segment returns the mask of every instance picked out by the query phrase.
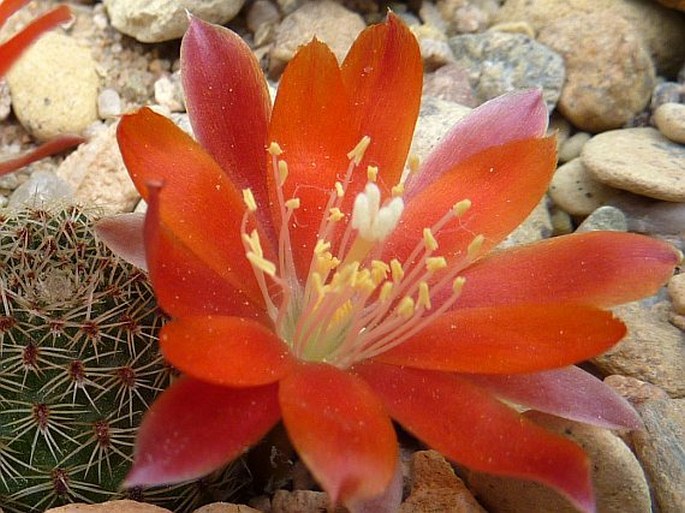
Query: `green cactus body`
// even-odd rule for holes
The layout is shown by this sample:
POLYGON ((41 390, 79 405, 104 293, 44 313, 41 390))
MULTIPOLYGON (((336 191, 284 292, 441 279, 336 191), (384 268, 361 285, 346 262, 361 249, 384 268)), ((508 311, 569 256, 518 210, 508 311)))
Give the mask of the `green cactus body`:
POLYGON ((32 512, 71 502, 101 502, 109 499, 127 497, 162 505, 178 512, 189 510, 209 500, 223 500, 236 490, 235 471, 228 468, 204 480, 173 487, 123 491, 118 488, 130 465, 136 430, 152 400, 170 383, 174 374, 158 353, 156 334, 164 320, 144 273, 117 258, 95 239, 90 217, 79 207, 69 206, 54 210, 30 209, 13 213, 0 213, 0 506, 7 512, 32 512))

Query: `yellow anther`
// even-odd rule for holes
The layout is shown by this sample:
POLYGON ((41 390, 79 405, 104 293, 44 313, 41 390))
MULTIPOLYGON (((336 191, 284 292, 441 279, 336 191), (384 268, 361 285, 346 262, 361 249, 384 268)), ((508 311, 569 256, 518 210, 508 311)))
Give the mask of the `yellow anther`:
POLYGON ((242 189, 243 200, 249 212, 255 212, 257 209, 257 205, 253 194, 250 188, 242 189))
POLYGON ((368 166, 367 169, 367 177, 368 181, 372 182, 376 182, 377 181, 378 173, 378 167, 374 166, 368 166))
POLYGON ((425 259, 426 265, 426 269, 430 272, 435 272, 443 269, 447 267, 447 262, 445 257, 440 256, 438 257, 429 257, 425 259))
POLYGON ((457 295, 457 296, 461 294, 464 285, 466 281, 466 278, 460 276, 455 278, 452 285, 453 293, 457 295))
POLYGON ((329 250, 331 246, 331 242, 327 242, 322 239, 318 239, 314 249, 314 254, 317 255, 322 255, 329 250))
POLYGON ((363 136, 359 142, 347 155, 348 158, 353 161, 355 165, 359 165, 359 164, 363 158, 365 152, 369 145, 371 141, 370 136, 363 136))
POLYGON ((297 198, 292 198, 286 201, 284 206, 288 209, 294 210, 299 208, 300 206, 300 198, 295 197, 297 198))
POLYGON ((334 327, 344 321, 348 318, 353 309, 353 305, 351 300, 348 300, 339 307, 334 313, 332 317, 330 327, 334 327))
POLYGON ((432 252, 438 248, 438 244, 430 228, 423 228, 423 237, 424 243, 428 251, 432 252))
POLYGON ((414 313, 415 309, 415 303, 413 299, 408 296, 404 296, 400 301, 397 307, 397 314, 403 318, 408 319, 412 317, 414 313))
POLYGON ((390 270, 390 266, 386 263, 382 261, 378 260, 372 260, 371 265, 371 274, 374 281, 377 284, 384 280, 387 276, 387 274, 390 270))
POLYGON ((267 150, 270 155, 275 156, 280 156, 283 152, 282 148, 280 146, 277 142, 273 141, 274 142, 271 142, 267 150))
POLYGON ((484 242, 484 237, 481 233, 472 240, 467 249, 467 259, 472 260, 477 257, 481 250, 484 242))
POLYGON ((279 160, 278 163, 279 183, 279 187, 283 186, 286 180, 289 173, 288 168, 287 162, 284 160, 279 160))
POLYGON ((242 237, 243 239, 253 253, 260 257, 263 257, 263 252, 260 241, 258 233, 255 229, 248 235, 243 232, 242 237))
POLYGON ((417 306, 425 308, 426 310, 430 310, 432 305, 431 306, 430 293, 428 283, 422 281, 419 285, 419 290, 418 297, 417 306))
POLYGON ((320 298, 325 294, 325 289, 322 276, 317 272, 313 272, 310 277, 312 286, 317 294, 317 297, 320 298))
POLYGON ((380 294, 379 292, 379 298, 381 302, 383 302, 387 301, 390 297, 392 293, 394 286, 393 282, 387 281, 381 286, 380 294))
POLYGON ((404 276, 404 271, 400 262, 396 259, 391 259, 390 263, 392 278, 393 282, 396 283, 400 282, 404 276))
POLYGON ((460 217, 466 213, 470 208, 472 204, 469 199, 465 199, 460 201, 453 205, 452 210, 456 217, 460 217))
POLYGON ((365 274, 362 276, 358 277, 357 282, 355 286, 356 289, 364 293, 369 295, 376 289, 377 285, 372 279, 370 275, 365 274))
POLYGON ((344 189, 342 183, 338 181, 336 181, 334 185, 335 187, 336 193, 338 198, 342 198, 344 195, 344 189))
POLYGON ((329 214, 328 220, 333 222, 337 222, 341 220, 345 217, 344 215, 339 208, 335 207, 334 207, 329 210, 329 214))
POLYGON ((272 277, 275 276, 276 270, 276 265, 272 262, 262 257, 251 251, 245 253, 247 258, 252 264, 252 265, 266 274, 272 277))
POLYGON ((404 184, 403 183, 399 183, 392 187, 391 192, 392 196, 395 197, 400 197, 404 194, 405 188, 404 184))
POLYGON ((340 261, 329 252, 328 251, 316 256, 316 263, 317 271, 323 274, 327 274, 331 270, 335 268, 339 265, 340 261))
POLYGON ((418 170, 420 165, 420 161, 419 157, 415 154, 411 154, 408 159, 407 163, 410 173, 416 173, 418 170))

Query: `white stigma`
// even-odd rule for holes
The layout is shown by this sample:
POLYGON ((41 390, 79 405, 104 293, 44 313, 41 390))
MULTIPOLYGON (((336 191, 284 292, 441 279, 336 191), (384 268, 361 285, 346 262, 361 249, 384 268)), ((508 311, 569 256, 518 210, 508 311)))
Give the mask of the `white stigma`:
POLYGON ((352 228, 357 229, 359 236, 364 239, 371 242, 382 241, 390 235, 397 225, 404 209, 404 203, 401 197, 394 197, 382 207, 380 203, 380 191, 376 183, 368 182, 363 193, 358 193, 354 203, 351 222, 352 228))

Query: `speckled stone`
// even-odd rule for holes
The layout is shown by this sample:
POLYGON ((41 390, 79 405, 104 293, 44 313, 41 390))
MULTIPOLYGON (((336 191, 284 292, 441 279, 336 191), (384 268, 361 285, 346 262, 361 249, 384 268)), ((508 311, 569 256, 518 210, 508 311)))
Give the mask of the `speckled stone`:
POLYGON ((556 105, 564 80, 564 65, 562 57, 548 47, 524 35, 493 31, 478 34, 457 36, 449 39, 449 43, 456 58, 456 62, 469 71, 471 84, 478 99, 483 102, 515 89, 542 87, 544 99, 550 111, 556 105))
POLYGON ((578 227, 574 232, 581 233, 592 231, 619 231, 624 232, 628 230, 628 224, 625 214, 619 209, 610 205, 606 205, 598 208, 591 213, 578 227))
POLYGON ((668 321, 671 308, 670 301, 662 301, 652 306, 646 302, 634 302, 614 307, 613 312, 628 326, 628 333, 620 343, 605 353, 592 359, 593 363, 605 374, 620 374, 636 378, 656 385, 664 389, 672 397, 685 397, 685 344, 683 332, 668 321))
POLYGON ((581 156, 583 164, 595 179, 610 186, 653 198, 676 202, 685 202, 685 146, 674 143, 662 135, 658 130, 649 127, 614 130, 597 135, 585 144, 581 156))
POLYGON ((599 182, 587 171, 580 158, 576 158, 558 168, 552 178, 549 189, 550 196, 557 206, 572 215, 586 216, 605 204, 616 194, 616 190, 599 182))
POLYGON ((36 138, 44 140, 63 134, 72 133, 80 134, 89 125, 98 120, 97 104, 99 81, 96 71, 96 64, 89 50, 69 36, 56 32, 50 32, 41 37, 15 64, 7 75, 7 80, 10 88, 13 109, 21 124, 36 138))
POLYGON ((648 105, 655 83, 655 70, 648 51, 630 23, 616 15, 604 13, 569 15, 541 29, 538 40, 563 55, 566 67, 566 78, 558 104, 559 111, 577 127, 590 132, 598 132, 621 127, 648 105))
POLYGON ((664 103, 657 108, 653 115, 654 122, 661 133, 669 139, 680 144, 685 144, 685 104, 675 103, 664 103))

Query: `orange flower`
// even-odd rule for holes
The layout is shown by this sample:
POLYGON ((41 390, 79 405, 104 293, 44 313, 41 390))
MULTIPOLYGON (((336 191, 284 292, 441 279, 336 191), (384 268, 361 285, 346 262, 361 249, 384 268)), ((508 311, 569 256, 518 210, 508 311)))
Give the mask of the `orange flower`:
MULTIPOLYGON (((67 6, 61 5, 37 18, 10 39, 0 45, 0 77, 4 76, 21 54, 43 34, 60 24, 69 21, 71 14, 67 6)), ((0 161, 0 176, 12 172, 33 162, 68 149, 79 144, 85 140, 81 136, 65 135, 50 140, 34 150, 12 159, 0 161)), ((11 15, 30 0, 0 0, 0 28, 11 15)))
POLYGON ((196 142, 168 120, 146 108, 122 118, 117 137, 131 177, 149 206, 143 227, 147 265, 161 307, 172 317, 159 336, 163 353, 184 375, 152 405, 140 430, 128 486, 158 484, 199 477, 235 458, 282 419, 296 451, 331 498, 353 508, 385 492, 395 473, 398 451, 391 418, 444 455, 475 470, 536 480, 555 488, 585 512, 595 509, 587 457, 577 445, 530 422, 500 399, 603 426, 640 426, 635 412, 599 381, 571 365, 611 348, 625 333, 624 325, 603 308, 654 293, 669 277, 680 256, 668 245, 639 235, 599 232, 558 238, 486 255, 533 209, 545 191, 555 167, 555 137, 545 137, 547 113, 538 91, 513 93, 482 105, 451 131, 418 170, 402 175, 420 103, 422 66, 417 44, 407 27, 391 14, 386 23, 364 30, 340 67, 328 47, 316 40, 300 49, 283 75, 272 112, 265 80, 248 47, 231 31, 193 19, 181 46, 182 76, 196 142))

